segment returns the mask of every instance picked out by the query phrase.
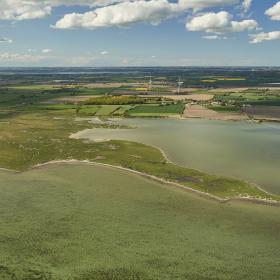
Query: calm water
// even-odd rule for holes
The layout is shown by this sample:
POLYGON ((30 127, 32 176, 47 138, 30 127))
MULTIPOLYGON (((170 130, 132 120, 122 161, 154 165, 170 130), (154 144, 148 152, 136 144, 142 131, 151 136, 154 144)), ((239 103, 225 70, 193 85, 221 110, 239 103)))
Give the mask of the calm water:
POLYGON ((254 182, 262 186, 267 190, 275 193, 280 194, 280 124, 261 124, 245 122, 231 122, 200 120, 149 119, 125 119, 116 121, 121 124, 133 126, 136 129, 94 129, 81 132, 79 136, 83 138, 89 138, 96 141, 101 141, 105 139, 132 140, 159 147, 165 152, 169 159, 178 164, 208 172, 209 173, 239 178, 254 182))

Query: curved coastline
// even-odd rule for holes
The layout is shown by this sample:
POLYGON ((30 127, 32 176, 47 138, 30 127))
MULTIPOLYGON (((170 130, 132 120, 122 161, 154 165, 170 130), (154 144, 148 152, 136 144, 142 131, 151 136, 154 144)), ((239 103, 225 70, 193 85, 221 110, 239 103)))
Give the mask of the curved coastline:
MULTIPOLYGON (((169 159, 165 151, 161 148, 155 145, 148 144, 140 141, 124 140, 126 139, 121 140, 115 139, 101 139, 100 141, 96 141, 91 139, 87 137, 80 137, 80 133, 87 131, 94 130, 94 128, 90 128, 92 129, 87 129, 74 133, 69 136, 70 138, 78 140, 79 139, 86 139, 99 143, 113 141, 127 141, 144 145, 150 147, 152 147, 160 151, 160 152, 166 161, 168 163, 169 163, 182 167, 186 168, 190 168, 191 167, 184 166, 169 159)), ((259 185, 254 182, 251 182, 247 180, 238 178, 236 177, 227 176, 225 177, 237 180, 241 180, 253 186, 263 192, 272 196, 276 195, 272 193, 271 193, 264 189, 259 185)), ((195 168, 191 168, 191 169, 202 173, 206 173, 210 175, 218 176, 222 177, 221 175, 210 173, 208 173, 202 170, 195 168)), ((216 196, 210 194, 208 195, 212 196, 216 197, 216 196)), ((127 170, 132 171, 134 170, 127 169, 127 170)), ((146 175, 151 176, 153 175, 146 174, 146 175)), ((221 199, 219 197, 218 196, 217 198, 221 199)), ((115 167, 117 166, 111 165, 115 167)), ((195 191, 195 190, 191 188, 191 189, 195 191)), ((230 198, 231 200, 234 198, 230 198)), ((178 184, 181 186, 183 185, 178 184)))
MULTIPOLYGON (((240 196, 242 197, 226 198, 224 199, 217 196, 188 187, 175 182, 170 181, 151 175, 131 169, 120 166, 103 163, 86 160, 78 160, 73 159, 69 160, 59 160, 51 161, 44 163, 36 165, 27 170, 32 170, 45 167, 49 165, 63 164, 67 165, 68 164, 76 164, 78 165, 83 164, 99 166, 107 167, 121 170, 135 174, 151 180, 159 183, 168 185, 176 187, 182 190, 191 192, 196 194, 202 197, 213 200, 220 203, 225 203, 233 201, 251 202, 252 203, 274 206, 280 207, 280 203, 276 200, 260 199, 250 197, 240 196)), ((0 171, 9 172, 16 174, 21 174, 27 171, 20 171, 3 168, 0 168, 0 171)), ((268 192, 264 191, 268 194, 268 192)))

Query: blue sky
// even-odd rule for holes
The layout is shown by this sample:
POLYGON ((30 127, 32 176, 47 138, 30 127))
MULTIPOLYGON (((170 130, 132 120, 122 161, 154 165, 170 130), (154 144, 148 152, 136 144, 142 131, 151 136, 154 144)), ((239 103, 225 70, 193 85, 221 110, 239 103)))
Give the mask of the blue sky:
POLYGON ((0 0, 0 66, 150 66, 280 66, 280 1, 276 0, 245 0, 245 2, 236 0, 183 0, 175 1, 161 0, 107 0, 79 0, 50 0, 46 2, 29 0, 35 5, 22 4, 22 0, 0 0))

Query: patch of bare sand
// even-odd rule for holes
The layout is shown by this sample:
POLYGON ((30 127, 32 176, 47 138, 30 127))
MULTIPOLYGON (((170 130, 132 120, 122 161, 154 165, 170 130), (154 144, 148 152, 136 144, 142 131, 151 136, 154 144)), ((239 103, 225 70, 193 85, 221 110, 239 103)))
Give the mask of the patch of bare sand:
POLYGON ((183 117, 188 118, 202 118, 214 120, 247 120, 248 116, 244 113, 232 112, 225 113, 217 112, 213 110, 206 108, 200 105, 191 105, 187 104, 184 112, 183 117))

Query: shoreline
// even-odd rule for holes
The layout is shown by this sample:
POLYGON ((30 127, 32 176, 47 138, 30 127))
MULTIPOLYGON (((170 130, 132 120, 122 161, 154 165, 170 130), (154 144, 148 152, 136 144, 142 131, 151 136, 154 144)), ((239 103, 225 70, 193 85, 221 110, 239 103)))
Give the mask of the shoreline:
MULTIPOLYGON (((83 164, 107 167, 121 170, 132 173, 151 180, 159 183, 168 185, 173 186, 185 191, 191 192, 207 199, 210 199, 220 203, 227 203, 232 201, 236 201, 247 202, 264 205, 271 206, 276 206, 280 207, 279 201, 264 199, 259 199, 251 197, 243 197, 225 198, 221 198, 217 196, 188 187, 175 182, 170 181, 142 172, 120 166, 103 163, 86 160, 78 160, 72 159, 70 160, 59 160, 51 161, 36 165, 31 167, 25 171, 20 171, 3 168, 0 168, 0 171, 9 172, 19 174, 44 167, 50 165, 61 164, 65 165, 70 164, 79 165, 83 164)), ((267 193, 266 191, 263 192, 267 193)))
MULTIPOLYGON (((140 144, 145 145, 145 146, 154 148, 160 151, 160 152, 166 161, 168 163, 185 168, 194 170, 202 173, 220 177, 225 177, 220 175, 216 174, 210 174, 202 170, 181 165, 169 159, 165 151, 161 148, 155 145, 151 145, 140 141, 124 140, 125 139, 120 140, 114 139, 103 139, 99 141, 95 141, 86 137, 80 137, 79 133, 90 130, 95 129, 93 128, 89 129, 87 129, 79 131, 70 135, 70 138, 78 140, 85 139, 98 143, 113 141, 126 141, 140 144), (79 135, 75 137, 73 135, 79 135)), ((229 178, 242 181, 253 186, 263 192, 269 195, 273 196, 278 195, 269 192, 257 184, 253 182, 251 182, 245 179, 243 179, 232 177, 226 177, 229 178)), ((152 175, 147 174, 147 175, 152 176, 152 175)))

